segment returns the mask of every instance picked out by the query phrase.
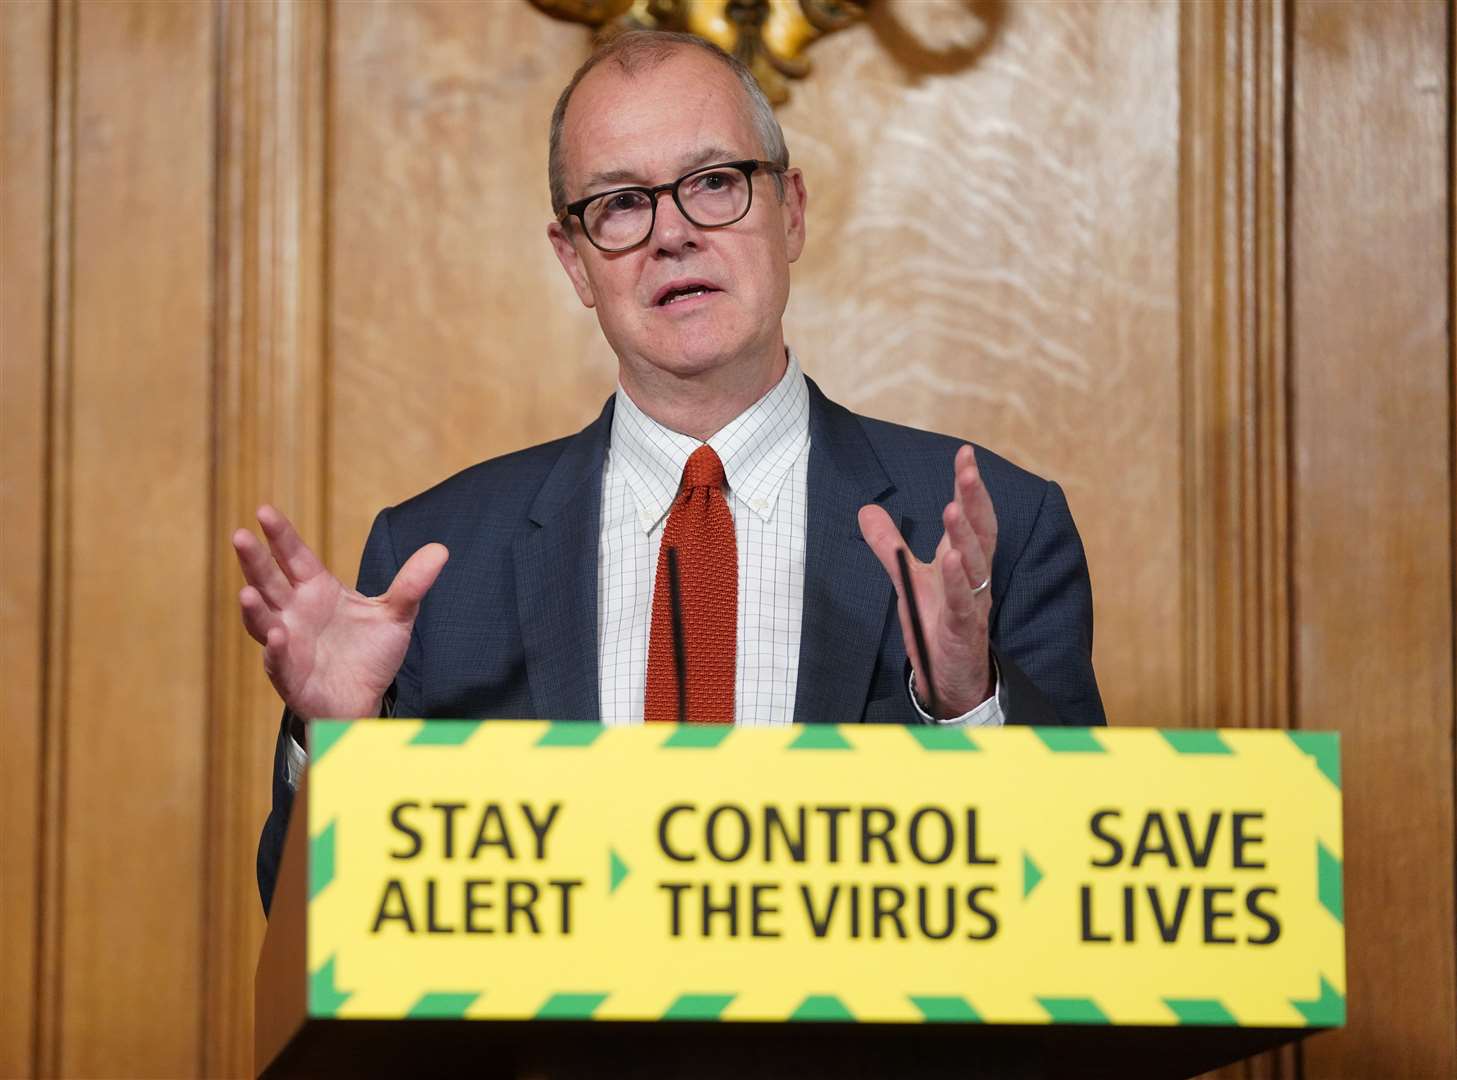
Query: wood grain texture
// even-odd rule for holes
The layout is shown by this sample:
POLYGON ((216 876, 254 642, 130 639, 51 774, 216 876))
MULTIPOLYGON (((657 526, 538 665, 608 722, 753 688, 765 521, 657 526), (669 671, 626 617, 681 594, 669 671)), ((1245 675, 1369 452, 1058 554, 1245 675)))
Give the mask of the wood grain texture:
POLYGON ((5 177, 0 193, 0 387, 0 459, 4 464, 0 501, 4 557, 0 562, 0 682, 7 690, 0 733, 0 845, 5 867, 0 879, 0 954, 5 957, 0 987, 0 1075, 18 1077, 34 1074, 36 1005, 45 647, 47 421, 50 257, 53 13, 49 0, 30 0, 0 6, 0 171, 5 177))
POLYGON ((599 336, 593 315, 578 303, 545 238, 550 212, 545 169, 547 121, 558 92, 591 47, 587 29, 547 18, 526 4, 349 3, 335 7, 331 182, 328 558, 344 578, 352 578, 373 513, 476 461, 580 429, 595 416, 615 382, 615 359, 599 336))
POLYGON ((211 537, 215 539, 210 620, 213 627, 207 797, 208 845, 203 1020, 203 1075, 248 1075, 252 1065, 253 975, 264 923, 256 888, 255 855, 260 823, 267 814, 273 741, 280 705, 259 663, 258 647, 242 628, 236 598, 243 581, 226 540, 239 525, 254 526, 253 512, 264 500, 286 508, 305 536, 322 534, 324 475, 323 361, 325 102, 329 15, 323 3, 228 1, 219 5, 218 237, 216 251, 216 465, 211 537))
POLYGON ((212 9, 206 5, 128 2, 75 7, 74 214, 68 388, 60 403, 69 434, 64 456, 54 459, 64 499, 64 640, 56 650, 63 747, 64 888, 49 900, 62 921, 56 962, 60 989, 49 1075, 192 1075, 198 1068, 208 621, 210 423, 210 269, 212 197, 212 9))
POLYGON ((71 391, 74 204, 77 11, 75 3, 57 3, 52 7, 54 20, 51 231, 48 326, 46 505, 45 647, 42 748, 37 995, 35 1015, 35 1067, 38 1076, 54 1076, 60 1072, 63 973, 63 894, 67 858, 64 797, 67 703, 64 691, 69 639, 70 468, 72 437, 71 391))
POLYGON ((1286 101, 1286 4, 1232 0, 1183 7, 1182 226, 1183 356, 1185 407, 1184 500, 1187 552, 1183 569, 1188 621, 1184 634, 1187 663, 1185 722, 1201 726, 1289 727, 1288 396, 1286 390, 1287 176, 1286 101))
POLYGON ((1299 726, 1341 730, 1346 798, 1346 915, 1350 1014, 1346 1030, 1314 1038, 1304 1049, 1305 1077, 1450 1076, 1457 1072, 1457 960, 1453 909, 1452 462, 1448 220, 1450 202, 1448 5, 1434 2, 1347 4, 1303 0, 1295 6, 1292 339, 1294 561, 1296 714, 1299 726))

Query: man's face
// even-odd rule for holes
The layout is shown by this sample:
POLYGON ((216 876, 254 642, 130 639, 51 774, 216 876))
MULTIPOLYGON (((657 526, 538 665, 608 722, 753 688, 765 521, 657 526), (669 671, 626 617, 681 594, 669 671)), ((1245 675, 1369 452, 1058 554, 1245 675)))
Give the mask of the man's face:
MULTIPOLYGON (((804 243, 804 188, 798 169, 785 175, 786 196, 781 202, 772 174, 760 169, 753 177, 753 202, 746 217, 729 226, 702 229, 685 219, 668 193, 659 196, 654 230, 641 246, 616 254, 601 253, 582 233, 578 219, 548 228, 553 245, 583 304, 596 309, 603 333, 621 361, 624 386, 644 391, 667 378, 691 378, 714 373, 756 378, 754 367, 783 361, 782 320, 789 290, 789 264, 797 259, 804 243), (705 285, 705 292, 664 303, 667 289, 705 285)), ((696 49, 683 49, 656 66, 629 77, 611 60, 593 69, 577 86, 564 119, 564 177, 569 201, 622 186, 665 184, 700 166, 763 157, 741 85, 725 66, 696 49)))

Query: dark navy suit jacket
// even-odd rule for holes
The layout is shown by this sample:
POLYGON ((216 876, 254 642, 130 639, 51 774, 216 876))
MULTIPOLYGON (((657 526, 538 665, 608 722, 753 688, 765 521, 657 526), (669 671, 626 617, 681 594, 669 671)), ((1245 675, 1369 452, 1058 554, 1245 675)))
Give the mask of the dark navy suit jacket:
MULTIPOLYGON (((376 517, 364 554, 357 587, 368 596, 386 591, 399 567, 418 548, 431 541, 445 543, 451 558, 423 602, 394 691, 394 715, 406 717, 598 719, 597 564, 602 478, 614 411, 611 398, 599 417, 581 433, 476 465, 376 517)), ((883 505, 918 559, 930 560, 942 534, 941 512, 952 495, 954 454, 964 441, 859 416, 828 400, 810 380, 810 448, 803 620, 794 722, 918 722, 906 688, 909 669, 889 578, 860 534, 856 512, 868 502, 883 505)), ((978 468, 997 512, 998 537, 992 572, 989 630, 1003 688, 1006 723, 1102 725, 1104 716, 1091 662, 1093 622, 1090 583, 1082 546, 1060 488, 977 446, 978 468)), ((258 877, 265 908, 269 907, 292 800, 286 777, 287 715, 276 747, 272 808, 259 844, 258 877)))

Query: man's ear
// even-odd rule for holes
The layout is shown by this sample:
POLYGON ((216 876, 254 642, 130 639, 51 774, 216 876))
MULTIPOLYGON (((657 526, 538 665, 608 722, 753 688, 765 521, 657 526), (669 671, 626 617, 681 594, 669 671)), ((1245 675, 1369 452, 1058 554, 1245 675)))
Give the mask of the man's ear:
POLYGON ((795 262, 802 252, 806 237, 805 210, 807 202, 807 194, 801 170, 793 167, 783 174, 784 196, 781 202, 781 209, 786 235, 786 252, 789 262, 795 262))
POLYGON ((559 222, 554 221, 548 225, 547 233, 554 251, 583 305, 589 308, 595 307, 595 299, 588 275, 573 241, 567 232, 567 228, 559 222))

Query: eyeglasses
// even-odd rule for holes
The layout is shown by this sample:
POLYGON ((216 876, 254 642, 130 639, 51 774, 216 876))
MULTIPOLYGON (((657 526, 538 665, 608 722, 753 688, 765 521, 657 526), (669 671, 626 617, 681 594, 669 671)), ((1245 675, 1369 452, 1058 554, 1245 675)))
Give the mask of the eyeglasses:
POLYGON ((592 195, 567 205, 558 218, 564 224, 569 217, 578 218, 589 241, 602 252, 618 254, 646 242, 654 227, 659 194, 670 191, 679 210, 688 221, 701 228, 717 228, 735 223, 746 215, 752 203, 752 175, 759 169, 776 174, 786 172, 784 167, 766 160, 745 160, 706 166, 665 185, 624 187, 592 195))

